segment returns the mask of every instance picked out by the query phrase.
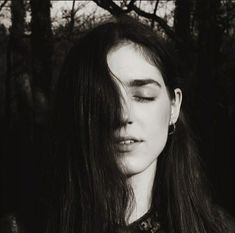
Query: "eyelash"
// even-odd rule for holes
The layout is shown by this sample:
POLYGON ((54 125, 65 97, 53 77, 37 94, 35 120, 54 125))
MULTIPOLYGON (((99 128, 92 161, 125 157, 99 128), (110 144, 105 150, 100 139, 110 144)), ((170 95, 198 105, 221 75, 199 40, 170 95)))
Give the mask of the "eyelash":
POLYGON ((145 102, 150 102, 155 100, 155 98, 153 97, 145 97, 137 96, 133 96, 137 102, 142 102, 140 103, 145 102))

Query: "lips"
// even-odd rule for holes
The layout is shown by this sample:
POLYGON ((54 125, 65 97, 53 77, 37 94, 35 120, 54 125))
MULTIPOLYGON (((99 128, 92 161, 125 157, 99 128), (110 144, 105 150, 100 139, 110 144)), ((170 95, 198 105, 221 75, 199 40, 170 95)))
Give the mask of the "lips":
POLYGON ((128 136, 126 137, 122 137, 118 138, 117 143, 118 148, 119 152, 123 152, 122 153, 126 152, 130 152, 135 150, 143 141, 144 140, 133 137, 129 136, 128 136))
POLYGON ((127 145, 137 142, 135 140, 123 140, 119 142, 119 144, 123 145, 127 145))

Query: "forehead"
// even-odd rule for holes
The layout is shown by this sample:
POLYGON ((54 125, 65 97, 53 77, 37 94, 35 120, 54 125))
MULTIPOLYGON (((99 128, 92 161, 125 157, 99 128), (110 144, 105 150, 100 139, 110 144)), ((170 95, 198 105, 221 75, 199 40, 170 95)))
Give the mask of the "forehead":
POLYGON ((118 78, 121 82, 125 84, 131 82, 132 80, 145 79, 152 79, 159 83, 163 86, 164 82, 161 73, 155 65, 151 63, 144 53, 138 46, 133 43, 125 43, 127 44, 122 44, 110 50, 107 56, 107 62, 110 70, 114 76, 118 78))

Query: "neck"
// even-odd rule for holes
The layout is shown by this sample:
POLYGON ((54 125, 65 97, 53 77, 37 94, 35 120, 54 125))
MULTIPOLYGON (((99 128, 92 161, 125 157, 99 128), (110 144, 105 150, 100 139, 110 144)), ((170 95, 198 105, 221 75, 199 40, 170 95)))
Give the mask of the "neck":
POLYGON ((146 213, 148 212, 151 206, 152 198, 152 190, 155 176, 156 172, 156 165, 157 161, 154 161, 149 167, 142 172, 134 175, 127 179, 132 188, 134 196, 134 201, 133 206, 128 216, 127 223, 129 224, 135 221, 141 217, 146 213))

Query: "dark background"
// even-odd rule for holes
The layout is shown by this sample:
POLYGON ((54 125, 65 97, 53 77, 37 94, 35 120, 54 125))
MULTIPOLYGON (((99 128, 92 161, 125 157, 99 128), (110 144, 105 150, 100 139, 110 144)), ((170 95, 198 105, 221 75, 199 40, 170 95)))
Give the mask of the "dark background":
POLYGON ((184 103, 187 107, 187 114, 194 132, 200 155, 203 159, 206 172, 211 183, 212 194, 216 202, 235 217, 235 159, 234 146, 235 129, 234 125, 235 105, 234 99, 235 75, 235 2, 231 0, 203 0, 147 1, 123 0, 118 2, 101 0, 87 1, 97 3, 97 8, 102 9, 104 13, 100 14, 93 12, 88 15, 78 13, 85 9, 86 2, 78 1, 71 1, 71 9, 62 11, 63 24, 58 21, 56 27, 51 27, 54 20, 50 15, 52 0, 33 0, 29 1, 19 0, 0 0, 0 15, 3 20, 3 13, 11 13, 11 25, 9 29, 0 22, 0 157, 1 174, 0 185, 1 189, 0 210, 1 215, 35 203, 37 199, 43 197, 42 193, 46 186, 47 166, 50 162, 50 151, 49 116, 52 98, 63 59, 74 42, 83 32, 92 27, 98 22, 111 15, 115 17, 124 14, 130 14, 148 24, 166 38, 172 41, 179 53, 185 67, 185 81, 188 90, 184 94, 184 103), (176 6, 161 18, 158 13, 164 11, 167 2, 172 2, 176 6), (31 16, 30 22, 26 21, 26 13, 31 16))

